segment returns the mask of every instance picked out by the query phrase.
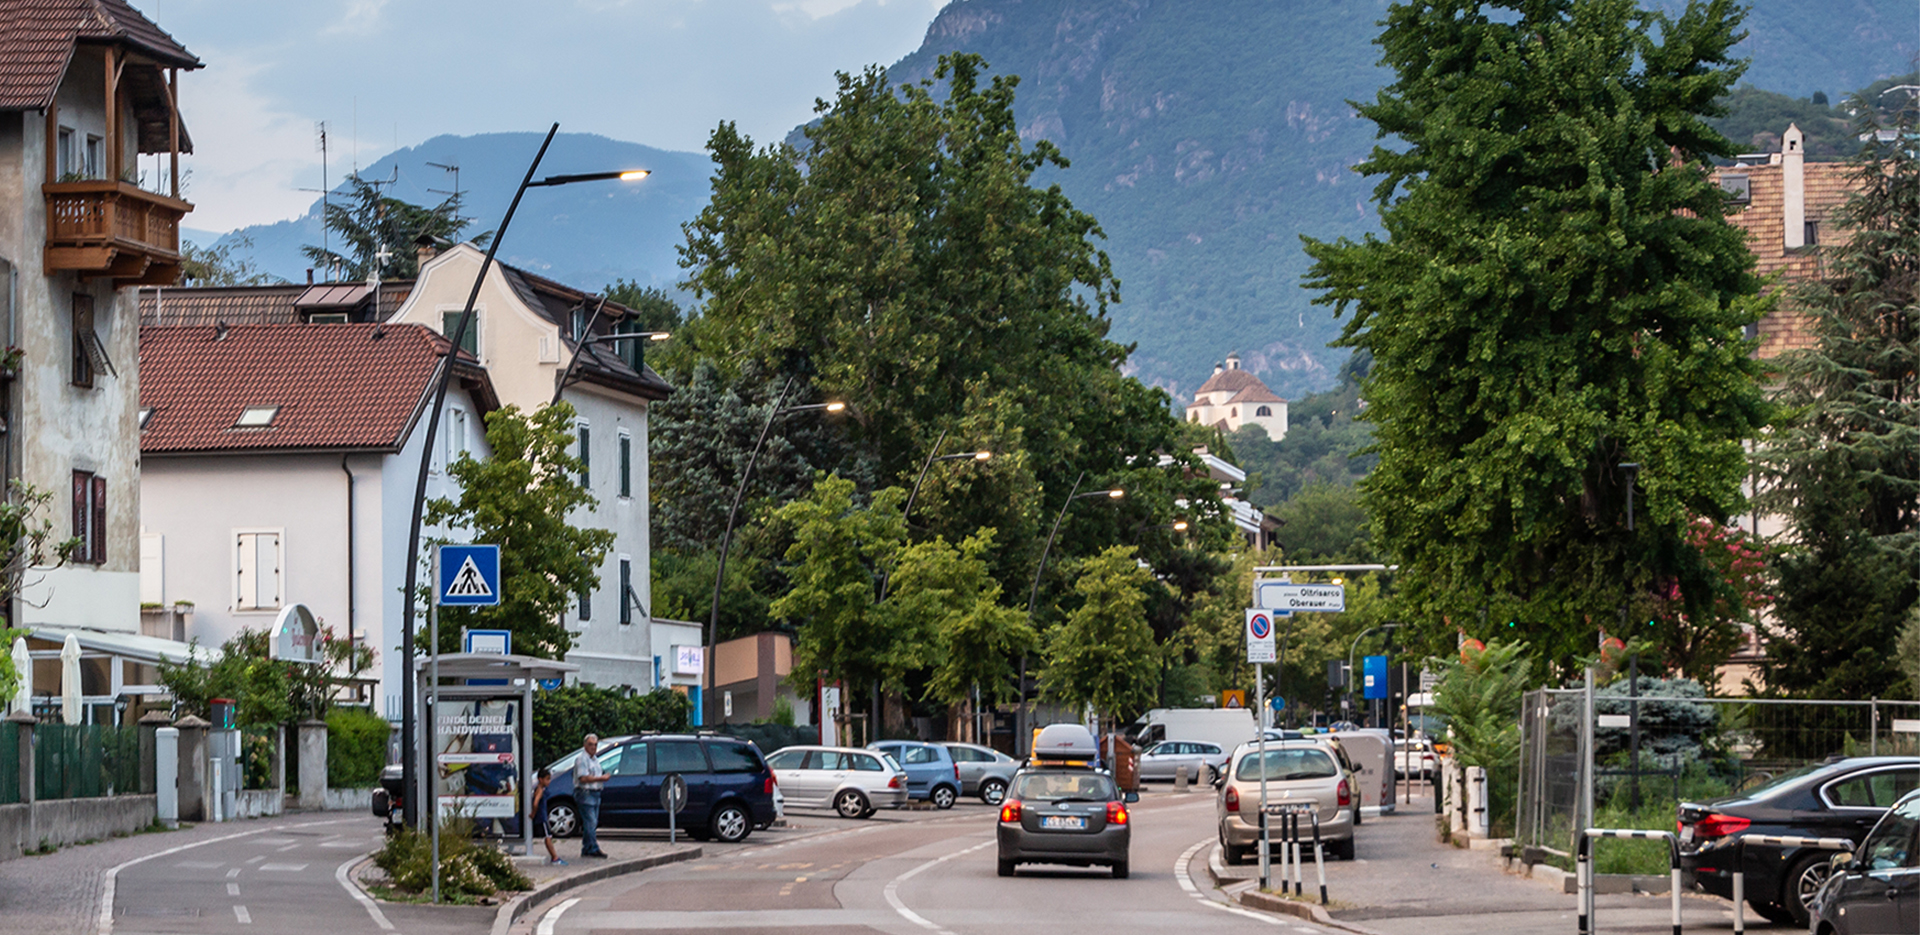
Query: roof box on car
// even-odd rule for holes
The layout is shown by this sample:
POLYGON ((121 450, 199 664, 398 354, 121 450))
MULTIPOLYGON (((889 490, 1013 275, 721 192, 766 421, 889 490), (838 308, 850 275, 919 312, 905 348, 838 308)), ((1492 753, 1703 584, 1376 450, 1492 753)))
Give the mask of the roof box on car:
POLYGON ((1032 758, 1035 765, 1058 765, 1089 766, 1097 759, 1098 751, 1096 741, 1088 729, 1078 724, 1053 724, 1038 730, 1033 743, 1032 758))

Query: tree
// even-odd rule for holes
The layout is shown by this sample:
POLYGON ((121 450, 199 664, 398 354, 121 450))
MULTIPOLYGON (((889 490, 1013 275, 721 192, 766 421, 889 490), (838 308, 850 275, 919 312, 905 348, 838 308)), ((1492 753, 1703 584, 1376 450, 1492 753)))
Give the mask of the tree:
MULTIPOLYGON (((1824 274, 1794 291, 1793 304, 1804 312, 1815 346, 1783 356, 1781 402, 1790 415, 1770 438, 1761 458, 1769 485, 1762 504, 1787 519, 1784 548, 1774 564, 1778 582, 1776 618, 1782 636, 1769 642, 1768 686, 1829 698, 1883 697, 1900 691, 1905 680, 1897 659, 1886 652, 1917 607, 1916 563, 1920 561, 1920 362, 1920 163, 1912 149, 1913 112, 1897 115, 1891 140, 1881 140, 1871 119, 1862 128, 1869 137, 1850 173, 1852 193, 1836 219, 1847 235, 1835 247, 1820 247, 1824 274)), ((1854 100, 1858 113, 1874 115, 1873 101, 1854 100)))
POLYGON ((1274 508, 1270 514, 1284 522, 1276 537, 1291 563, 1339 562, 1370 563, 1374 559, 1367 540, 1368 519, 1357 489, 1351 486, 1338 486, 1322 481, 1311 484, 1274 508))
POLYGON ((283 724, 302 719, 325 719, 332 708, 337 691, 372 666, 373 650, 336 637, 331 628, 321 628, 317 662, 307 663, 272 658, 269 649, 271 637, 267 630, 245 627, 222 645, 217 659, 203 659, 196 644, 190 648, 187 661, 175 664, 163 660, 158 667, 160 680, 173 696, 178 712, 210 717, 210 700, 221 697, 235 701, 235 722, 242 725, 283 724))
MULTIPOLYGON (((9 495, 0 505, 0 608, 11 608, 15 598, 40 581, 40 575, 68 563, 81 545, 77 537, 59 539, 54 532, 52 520, 42 514, 53 495, 16 478, 7 485, 9 495)), ((11 669, 10 654, 6 666, 11 669)))
POLYGON ((1378 551, 1401 566, 1402 604, 1430 651, 1446 647, 1460 621, 1525 620, 1531 651, 1560 660, 1594 644, 1594 627, 1634 600, 1678 586, 1694 614, 1707 613, 1718 584, 1684 535, 1696 515, 1722 521, 1740 507, 1747 466, 1743 444, 1767 419, 1743 328, 1758 319, 1757 282, 1741 230, 1724 222, 1724 196, 1708 177, 1708 160, 1733 150, 1706 122, 1743 67, 1731 58, 1742 10, 1729 0, 1692 1, 1678 16, 1640 10, 1629 0, 1437 0, 1394 4, 1378 41, 1397 76, 1359 111, 1399 144, 1379 145, 1358 169, 1373 178, 1386 238, 1306 242, 1319 301, 1351 315, 1340 342, 1372 354, 1364 391, 1380 464, 1360 485, 1378 551), (1628 530, 1627 484, 1636 484, 1636 523, 1628 530))
MULTIPOLYGON (((322 214, 326 229, 340 236, 343 242, 339 250, 310 245, 301 247, 302 253, 318 267, 338 267, 340 280, 363 280, 371 278, 378 254, 384 249, 390 255, 378 265, 382 276, 389 279, 411 279, 419 275, 414 241, 422 236, 454 242, 473 221, 460 215, 463 195, 455 193, 431 209, 382 194, 382 181, 369 181, 355 174, 347 178, 348 190, 340 201, 328 200, 322 214)), ((491 231, 471 238, 475 245, 484 248, 491 236, 491 231)))
POLYGON ((803 673, 824 673, 829 680, 844 680, 850 687, 898 691, 905 689, 905 674, 925 663, 929 633, 899 625, 923 621, 888 619, 875 612, 879 579, 906 538, 900 511, 906 492, 897 488, 881 489, 865 506, 856 503, 855 486, 849 479, 823 475, 816 482, 810 495, 778 509, 774 521, 792 532, 792 544, 784 554, 793 565, 786 571, 792 589, 771 603, 770 614, 795 626, 794 670, 803 673))
POLYGON ((489 459, 479 461, 464 453, 448 470, 462 488, 457 500, 437 498, 428 502, 424 522, 466 532, 468 540, 500 546, 501 603, 493 608, 442 608, 440 626, 441 652, 457 651, 461 627, 511 630, 515 652, 545 658, 561 658, 571 646, 571 638, 560 621, 563 611, 577 595, 599 587, 598 570, 615 538, 610 530, 576 528, 568 518, 575 509, 591 509, 597 501, 578 481, 582 465, 573 454, 575 409, 563 401, 526 414, 509 405, 486 416, 489 459))
POLYGON ((1011 660, 1039 649, 1039 638, 1021 610, 1000 605, 1001 587, 988 574, 987 557, 996 539, 993 529, 984 529, 955 546, 940 538, 906 546, 894 562, 889 581, 889 598, 882 607, 883 626, 898 633, 926 635, 932 647, 925 661, 932 669, 927 691, 928 697, 953 706, 967 702, 976 688, 987 706, 1012 700, 1017 671, 1011 660))
POLYGON ((1160 671, 1159 651, 1144 613, 1149 590, 1158 586, 1151 575, 1139 566, 1132 546, 1114 546, 1078 564, 1074 590, 1082 602, 1068 616, 1065 623, 1048 634, 1041 684, 1047 697, 1071 705, 1088 705, 1108 719, 1130 719, 1155 702, 1160 671))
POLYGON ((212 246, 203 248, 183 240, 181 244, 181 271, 183 279, 195 286, 244 286, 283 283, 281 278, 259 269, 250 257, 234 255, 236 251, 251 251, 254 245, 250 236, 238 235, 212 246))

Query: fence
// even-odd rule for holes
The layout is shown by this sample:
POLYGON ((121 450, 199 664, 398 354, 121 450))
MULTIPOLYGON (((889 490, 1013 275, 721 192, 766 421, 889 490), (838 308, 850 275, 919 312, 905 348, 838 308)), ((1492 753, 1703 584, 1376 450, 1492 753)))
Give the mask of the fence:
MULTIPOLYGON (((1544 689, 1526 693, 1522 704, 1515 844, 1569 859, 1575 849, 1577 829, 1606 821, 1641 827, 1671 826, 1678 802, 1734 794, 1835 755, 1920 754, 1920 702, 1706 698, 1683 694, 1627 694, 1623 682, 1588 697, 1585 689, 1544 689)), ((1640 686, 1667 689, 1673 684, 1643 677, 1640 686)))
POLYGON ((140 748, 138 727, 44 724, 35 726, 35 797, 39 800, 84 798, 140 793, 140 748))
POLYGON ((5 726, 5 722, 0 722, 0 805, 15 804, 21 801, 19 778, 19 755, 15 729, 5 726))

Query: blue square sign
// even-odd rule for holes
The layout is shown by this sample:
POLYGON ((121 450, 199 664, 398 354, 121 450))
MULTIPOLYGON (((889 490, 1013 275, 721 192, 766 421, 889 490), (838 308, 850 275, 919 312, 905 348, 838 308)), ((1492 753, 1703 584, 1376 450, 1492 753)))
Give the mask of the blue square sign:
POLYGON ((435 602, 442 606, 498 606, 501 593, 499 549, 497 545, 442 545, 438 547, 437 576, 435 602))

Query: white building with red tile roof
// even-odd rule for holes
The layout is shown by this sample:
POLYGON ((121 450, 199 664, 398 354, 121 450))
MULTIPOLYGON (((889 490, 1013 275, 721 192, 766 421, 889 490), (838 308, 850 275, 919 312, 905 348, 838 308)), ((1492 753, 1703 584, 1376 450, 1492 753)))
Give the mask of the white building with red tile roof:
POLYGON ((1194 400, 1186 409, 1187 421, 1220 428, 1229 433, 1249 424, 1258 425, 1265 429, 1270 439, 1277 441, 1285 437, 1287 429, 1287 401, 1277 396, 1256 376, 1241 368, 1241 360, 1237 353, 1228 355, 1223 364, 1216 365, 1213 375, 1196 391, 1194 400))

